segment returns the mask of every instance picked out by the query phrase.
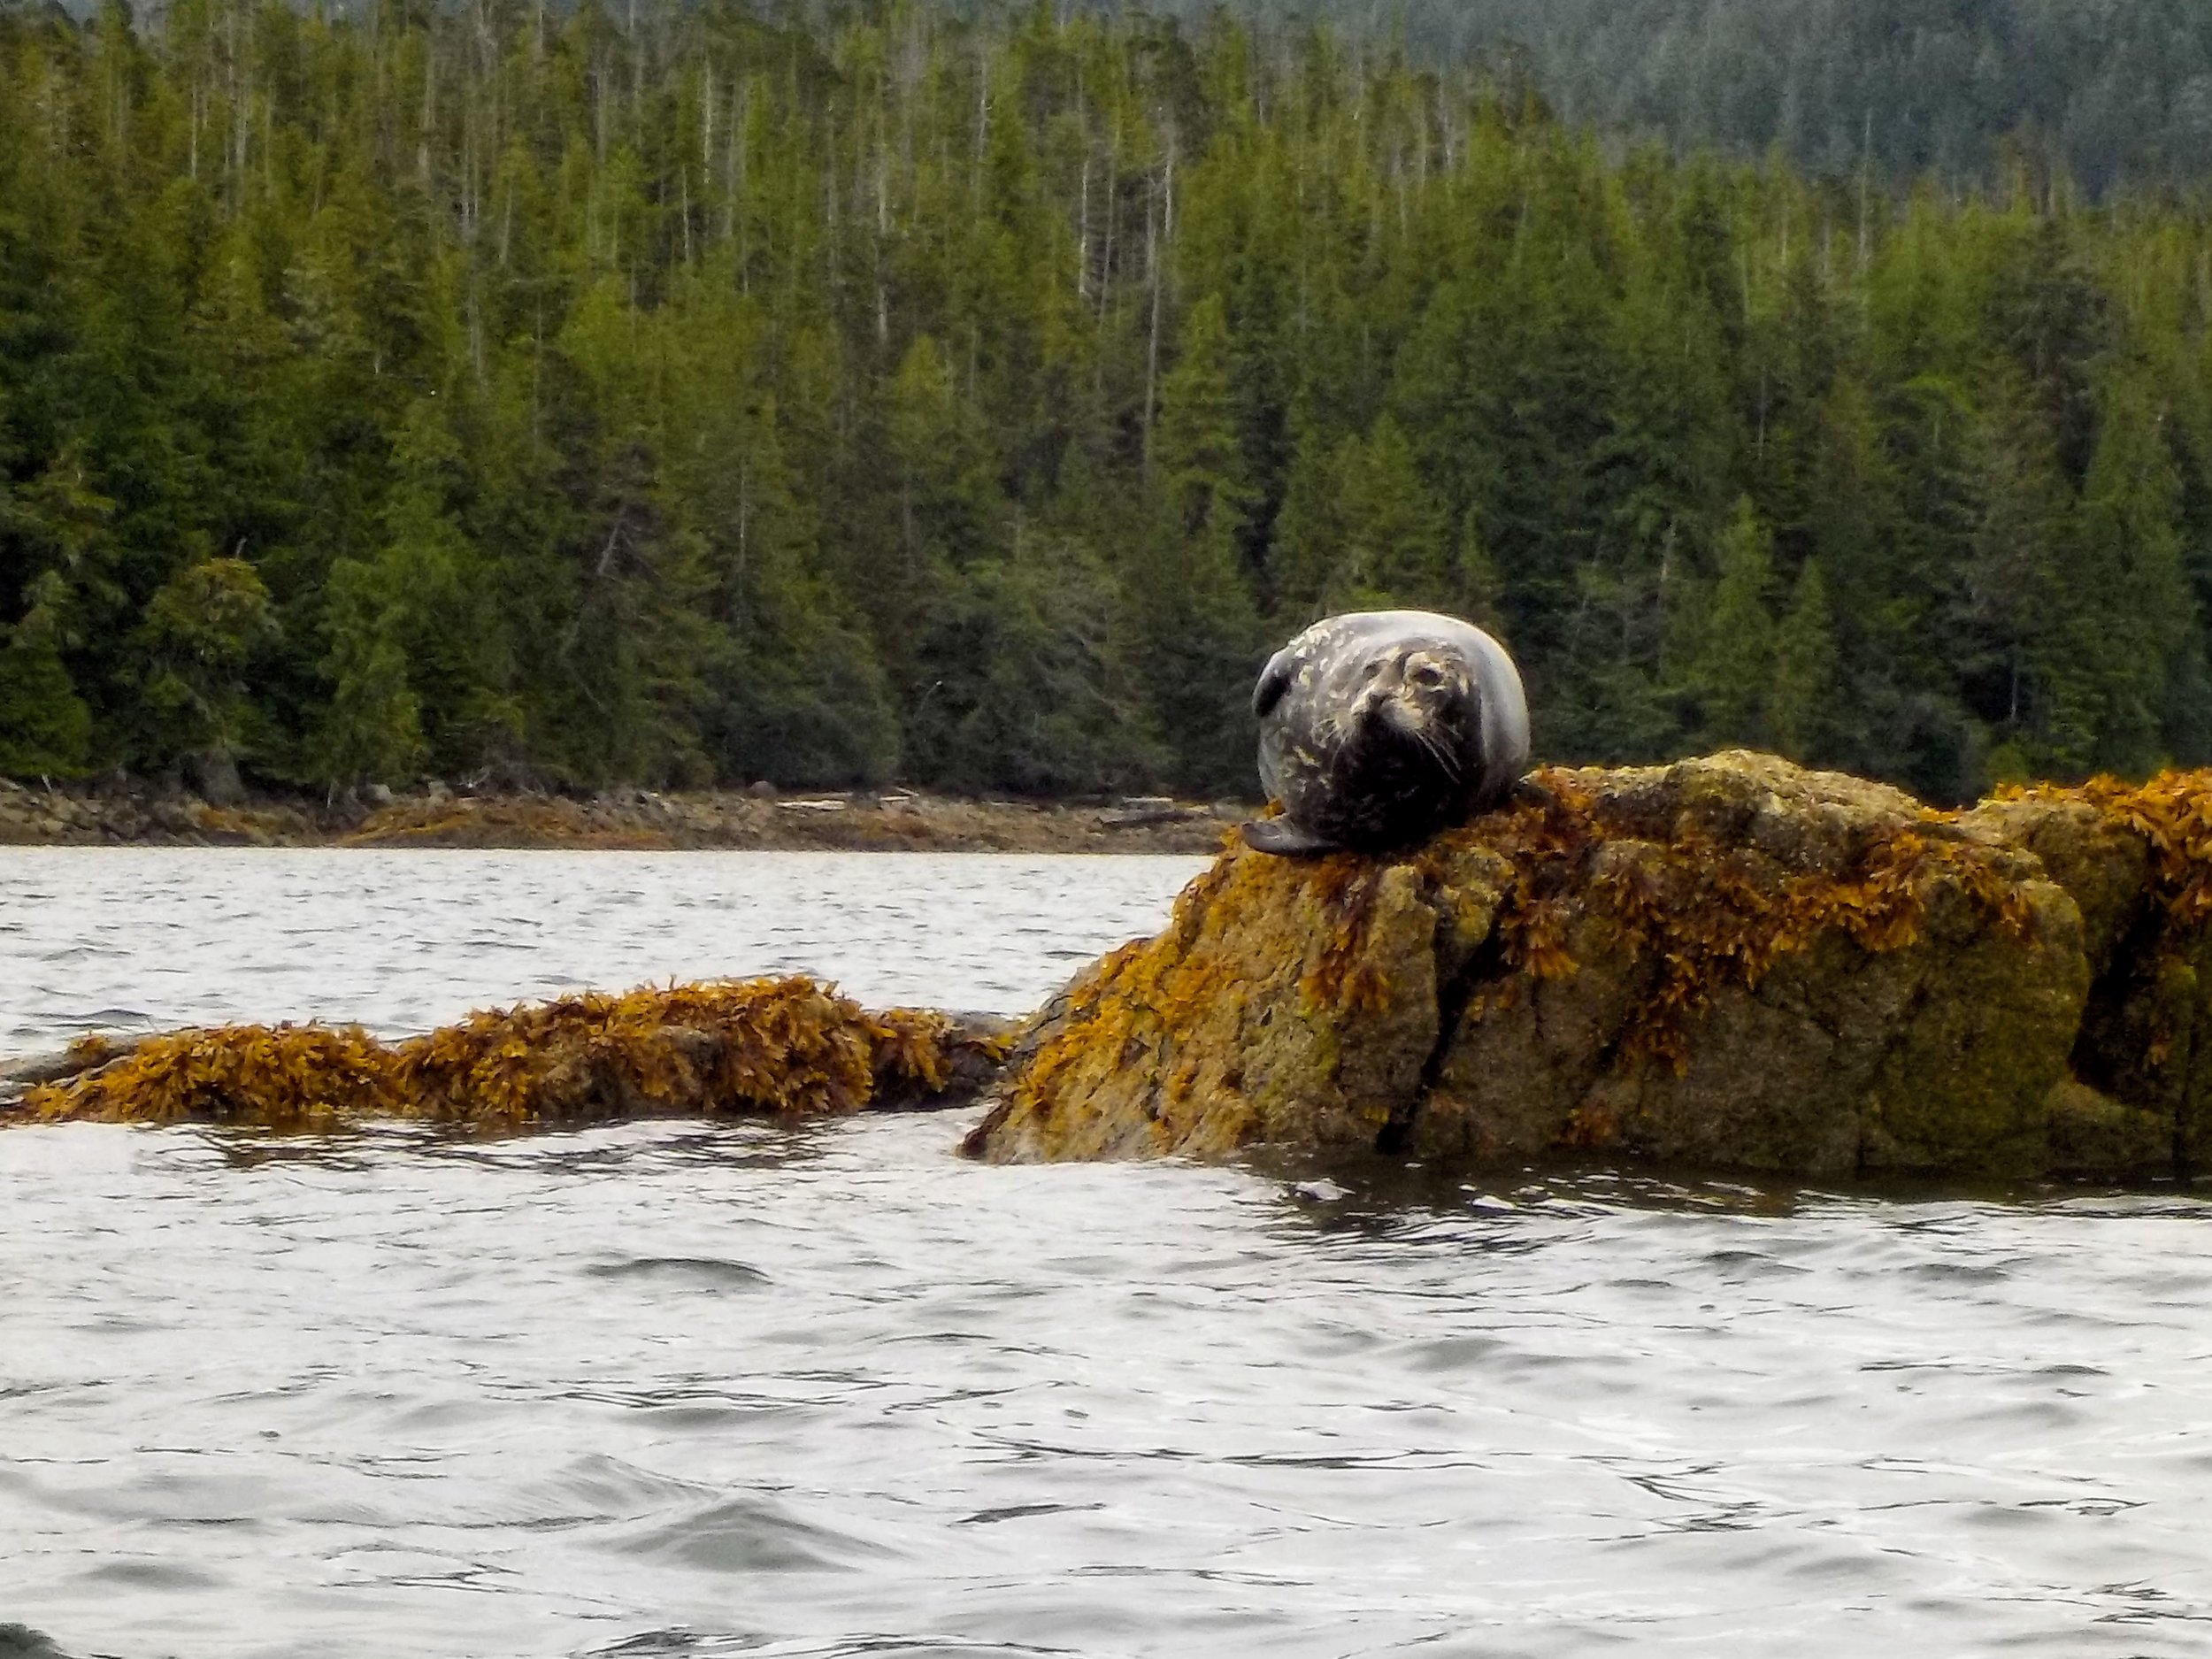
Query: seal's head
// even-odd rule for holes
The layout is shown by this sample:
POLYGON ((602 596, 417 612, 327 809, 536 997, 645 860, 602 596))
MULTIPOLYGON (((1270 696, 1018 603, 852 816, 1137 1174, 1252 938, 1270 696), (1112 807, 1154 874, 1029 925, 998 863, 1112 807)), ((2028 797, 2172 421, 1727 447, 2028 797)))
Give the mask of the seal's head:
POLYGON ((1317 623, 1271 657, 1256 687, 1252 710, 1260 720, 1260 780, 1282 815, 1246 826, 1245 841, 1260 851, 1294 855, 1342 849, 1368 851, 1404 846, 1504 801, 1527 762, 1528 742, 1525 705, 1517 672, 1500 644, 1464 621, 1428 611, 1352 612, 1317 623))

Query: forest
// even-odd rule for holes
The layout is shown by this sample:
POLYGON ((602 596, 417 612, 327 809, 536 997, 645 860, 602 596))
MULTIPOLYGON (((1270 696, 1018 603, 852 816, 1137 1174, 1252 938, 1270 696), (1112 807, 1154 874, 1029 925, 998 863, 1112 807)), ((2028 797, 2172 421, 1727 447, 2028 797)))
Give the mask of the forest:
POLYGON ((1747 743, 1959 800, 1996 781, 2211 760, 2212 226, 2203 192, 2152 164, 2085 183, 2050 142, 1993 142, 1972 167, 1626 140, 1556 104, 1520 58, 1325 26, 889 0, 831 18, 761 13, 733 0, 377 4, 348 15, 258 0, 174 0, 157 19, 0 4, 0 773, 219 777, 328 792, 435 777, 494 787, 915 784, 969 794, 1254 793, 1248 687, 1271 647, 1330 610, 1398 603, 1449 610, 1492 626, 1524 665, 1540 758, 1631 763, 1747 743))
MULTIPOLYGON (((1663 138, 1680 150, 1706 145, 1753 157, 1774 148, 1810 171, 1847 174, 1867 165, 1889 177, 1925 173, 1947 184, 1986 181, 2020 153, 2061 164, 2093 196, 2124 188, 2195 186, 2212 151, 2212 8, 2197 0, 1246 0, 1259 15, 1333 19, 1349 36, 1398 40, 1432 61, 1486 56, 1496 73, 1532 81, 1563 119, 1614 135, 1663 138)), ((1214 0, 1169 0, 1184 16, 1203 17, 1214 0)))

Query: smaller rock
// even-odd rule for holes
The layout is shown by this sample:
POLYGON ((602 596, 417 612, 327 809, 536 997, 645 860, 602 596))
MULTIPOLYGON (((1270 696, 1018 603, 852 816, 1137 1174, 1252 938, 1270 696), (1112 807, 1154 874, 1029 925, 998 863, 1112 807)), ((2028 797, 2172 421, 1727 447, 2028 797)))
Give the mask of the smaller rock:
POLYGON ((221 807, 234 807, 244 804, 246 795, 235 758, 227 749, 219 748, 188 757, 184 764, 186 779, 196 793, 211 803, 221 807))
POLYGON ((1128 828, 1192 820, 1207 815, 1199 810, 1180 807, 1171 800, 1159 804, 1148 806, 1131 806, 1101 811, 1097 816, 1097 822, 1105 828, 1128 828))
POLYGON ((2165 1165, 2172 1157, 2173 1123, 2170 1115, 2125 1104, 2069 1077, 2055 1083, 2046 1100, 2050 1173, 2067 1179, 2124 1180, 2165 1165))

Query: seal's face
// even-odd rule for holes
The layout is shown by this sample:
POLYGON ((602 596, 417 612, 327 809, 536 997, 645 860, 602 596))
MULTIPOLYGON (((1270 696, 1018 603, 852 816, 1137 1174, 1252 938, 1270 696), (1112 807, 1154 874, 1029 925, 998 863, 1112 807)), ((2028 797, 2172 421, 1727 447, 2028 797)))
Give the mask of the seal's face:
POLYGON ((1414 645, 1394 647, 1377 653, 1363 664, 1361 684, 1346 711, 1349 733, 1382 728, 1410 739, 1448 741, 1463 728, 1475 695, 1468 664, 1461 653, 1443 646, 1414 645))
POLYGON ((1346 846, 1376 847, 1416 838, 1464 814, 1479 757, 1471 741, 1479 726, 1477 693, 1465 656, 1446 644, 1398 641, 1362 654, 1342 664, 1341 695, 1328 705, 1328 731, 1315 758, 1320 764, 1312 783, 1291 803, 1318 833, 1346 846))

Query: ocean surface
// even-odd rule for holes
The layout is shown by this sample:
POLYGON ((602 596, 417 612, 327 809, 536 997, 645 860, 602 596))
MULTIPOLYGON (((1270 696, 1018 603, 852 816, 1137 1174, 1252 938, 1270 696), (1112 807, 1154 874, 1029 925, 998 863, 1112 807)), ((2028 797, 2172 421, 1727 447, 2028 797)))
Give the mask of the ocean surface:
MULTIPOLYGON (((2212 1208, 2185 1194, 1866 1194, 1558 1173, 1462 1182, 1429 1171, 1137 1165, 995 1170, 955 1157, 964 1113, 778 1127, 656 1124, 487 1144, 396 1130, 330 1140, 85 1125, 0 1132, 0 1652, 227 1659, 721 1655, 2212 1655, 2212 1208)), ((0 849, 0 1052, 51 1048, 81 1031, 315 1016, 410 1032, 480 1006, 679 977, 810 970, 866 1000, 1021 1011, 1098 949, 1157 926, 1194 860, 817 855, 0 849)))

